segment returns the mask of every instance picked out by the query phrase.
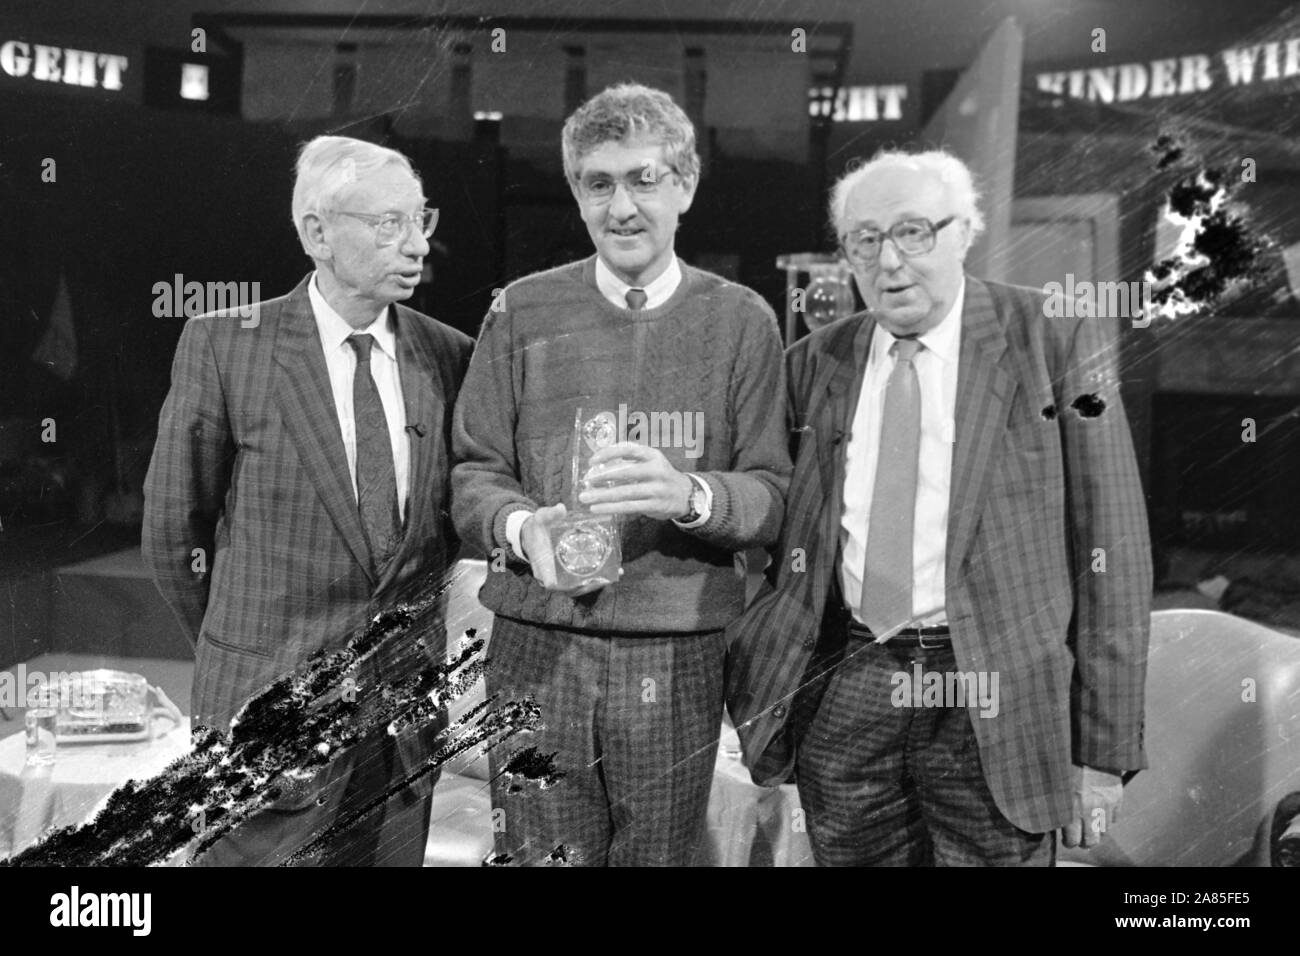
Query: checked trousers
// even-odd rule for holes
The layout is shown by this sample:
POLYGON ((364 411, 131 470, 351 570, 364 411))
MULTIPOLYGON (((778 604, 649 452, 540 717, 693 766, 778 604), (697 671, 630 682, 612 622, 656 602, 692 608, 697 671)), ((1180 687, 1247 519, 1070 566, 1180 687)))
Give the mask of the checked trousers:
POLYGON ((724 646, 722 631, 688 634, 605 635, 542 626, 495 617, 486 674, 487 692, 503 701, 534 697, 545 725, 540 731, 522 733, 490 751, 493 808, 505 810, 501 826, 494 826, 497 862, 521 865, 560 863, 600 866, 688 866, 706 833, 706 817, 722 719, 724 646), (550 787, 503 770, 512 752, 531 745, 542 755, 554 753, 554 767, 562 776, 550 787))

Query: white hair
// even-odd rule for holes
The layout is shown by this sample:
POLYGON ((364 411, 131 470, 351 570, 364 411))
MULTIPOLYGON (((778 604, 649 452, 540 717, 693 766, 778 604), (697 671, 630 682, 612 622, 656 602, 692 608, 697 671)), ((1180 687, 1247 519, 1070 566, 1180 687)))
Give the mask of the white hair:
POLYGON ((302 146, 296 164, 296 177, 292 200, 292 213, 294 224, 305 251, 308 247, 303 218, 310 213, 321 217, 333 210, 338 194, 346 187, 391 164, 399 166, 411 173, 418 181, 419 177, 406 156, 392 149, 354 138, 337 136, 319 136, 302 146))
POLYGON ((921 152, 908 152, 900 150, 881 150, 868 161, 850 170, 837 181, 831 191, 830 208, 831 224, 837 236, 841 236, 850 193, 862 180, 873 173, 886 168, 900 168, 932 175, 943 184, 953 208, 953 214, 968 221, 970 245, 985 229, 985 221, 978 204, 979 196, 971 171, 962 160, 945 150, 937 149, 921 152))

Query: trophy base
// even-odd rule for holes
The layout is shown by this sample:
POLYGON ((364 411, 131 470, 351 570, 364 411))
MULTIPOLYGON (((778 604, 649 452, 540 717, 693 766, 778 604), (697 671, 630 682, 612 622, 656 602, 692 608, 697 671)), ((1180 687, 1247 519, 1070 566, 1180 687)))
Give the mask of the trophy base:
POLYGON ((617 583, 621 566, 621 545, 616 515, 568 514, 553 525, 554 553, 558 587, 567 590, 595 584, 602 586, 617 583))

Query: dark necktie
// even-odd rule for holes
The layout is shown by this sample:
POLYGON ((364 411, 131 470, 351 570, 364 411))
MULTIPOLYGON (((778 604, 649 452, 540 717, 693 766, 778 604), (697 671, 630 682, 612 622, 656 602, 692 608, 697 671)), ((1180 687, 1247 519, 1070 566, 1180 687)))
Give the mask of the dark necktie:
POLYGON ((625 298, 628 308, 633 311, 638 311, 644 309, 647 299, 647 294, 643 289, 633 288, 626 293, 625 298))
POLYGON ((922 345, 914 339, 897 339, 892 347, 897 359, 886 386, 879 446, 870 513, 860 613, 865 624, 878 636, 907 623, 912 617, 914 517, 920 449, 921 407, 919 383, 913 360, 922 345))
POLYGON ((395 551, 401 534, 393 451, 385 412, 371 372, 370 356, 374 340, 370 334, 355 334, 346 339, 356 354, 357 360, 353 383, 353 393, 356 457, 356 475, 359 514, 371 554, 374 570, 378 572, 395 551))

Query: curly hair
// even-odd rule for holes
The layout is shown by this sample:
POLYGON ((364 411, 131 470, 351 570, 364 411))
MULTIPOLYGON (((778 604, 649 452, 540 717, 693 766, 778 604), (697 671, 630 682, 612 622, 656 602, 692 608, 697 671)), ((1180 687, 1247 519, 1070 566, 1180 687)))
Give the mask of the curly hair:
POLYGON ((587 101, 570 116, 563 127, 562 139, 564 172, 570 183, 576 185, 582 158, 606 142, 624 143, 632 139, 645 138, 663 143, 666 161, 681 177, 697 180, 700 170, 700 160, 696 148, 695 131, 691 120, 667 93, 640 84, 620 84, 606 89, 587 101))

